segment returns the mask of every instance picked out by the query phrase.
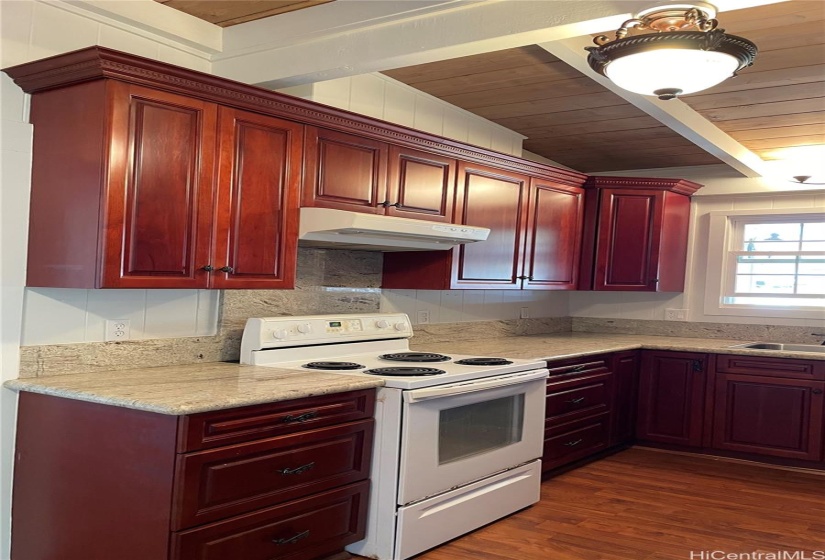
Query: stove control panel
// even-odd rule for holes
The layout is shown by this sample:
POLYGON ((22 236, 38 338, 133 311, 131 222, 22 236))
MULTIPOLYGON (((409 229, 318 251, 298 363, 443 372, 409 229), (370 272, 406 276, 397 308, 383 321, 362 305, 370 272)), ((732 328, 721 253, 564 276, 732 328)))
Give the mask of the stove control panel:
POLYGON ((250 352, 271 348, 281 348, 373 340, 407 338, 412 337, 412 328, 408 315, 401 313, 387 313, 367 315, 324 315, 293 317, 252 318, 247 320, 242 339, 241 357, 243 364, 244 359, 250 352))

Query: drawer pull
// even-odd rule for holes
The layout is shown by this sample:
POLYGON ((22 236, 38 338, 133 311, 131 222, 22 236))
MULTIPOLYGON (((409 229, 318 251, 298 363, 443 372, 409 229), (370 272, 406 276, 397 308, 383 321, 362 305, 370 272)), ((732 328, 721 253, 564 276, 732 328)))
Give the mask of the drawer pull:
POLYGON ((578 404, 585 401, 585 397, 578 397, 580 398, 576 398, 565 401, 567 403, 574 404, 578 404))
POLYGON ((315 463, 313 462, 291 469, 287 468, 280 469, 275 471, 282 475, 293 475, 302 474, 310 470, 314 467, 315 463))
POLYGON ((814 389, 813 388, 812 393, 818 395, 823 393, 823 390, 821 389, 814 389))
POLYGON ((570 447, 574 447, 580 444, 584 441, 583 439, 579 439, 577 440, 568 442, 564 444, 565 446, 570 447))
POLYGON ((281 545, 292 544, 296 542, 310 536, 310 530, 306 530, 288 538, 273 539, 272 542, 277 545, 281 545))
POLYGON ((283 418, 283 423, 302 423, 307 421, 318 416, 318 411, 311 411, 304 413, 297 416, 288 415, 283 418))
POLYGON ((587 369, 587 368, 589 364, 581 364, 571 369, 571 372, 579 372, 584 370, 587 369))

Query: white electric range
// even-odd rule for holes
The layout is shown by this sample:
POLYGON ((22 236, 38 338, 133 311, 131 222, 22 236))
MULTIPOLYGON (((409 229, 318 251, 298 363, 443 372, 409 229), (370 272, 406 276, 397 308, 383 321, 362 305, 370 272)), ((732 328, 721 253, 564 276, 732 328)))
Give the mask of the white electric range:
POLYGON ((409 318, 404 314, 351 315, 254 318, 247 321, 242 340, 241 363, 347 375, 380 377, 386 384, 377 392, 376 432, 371 475, 372 486, 366 539, 347 547, 351 552, 381 560, 403 560, 527 506, 539 500, 546 372, 544 362, 489 356, 472 356, 409 351, 409 340, 413 334, 409 318))

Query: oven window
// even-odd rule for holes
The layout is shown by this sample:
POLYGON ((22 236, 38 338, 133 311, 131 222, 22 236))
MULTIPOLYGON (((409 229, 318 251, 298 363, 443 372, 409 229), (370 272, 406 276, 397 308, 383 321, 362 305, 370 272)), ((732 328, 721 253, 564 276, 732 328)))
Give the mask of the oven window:
POLYGON ((445 464, 504 447, 520 441, 522 437, 524 414, 524 393, 511 396, 443 410, 440 411, 439 426, 439 464, 445 464))

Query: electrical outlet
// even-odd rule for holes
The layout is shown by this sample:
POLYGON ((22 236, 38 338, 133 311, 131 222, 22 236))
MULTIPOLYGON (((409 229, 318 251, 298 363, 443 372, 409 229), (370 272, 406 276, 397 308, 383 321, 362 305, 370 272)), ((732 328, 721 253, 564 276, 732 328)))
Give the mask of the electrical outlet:
POLYGON ((529 307, 521 307, 520 309, 520 313, 519 317, 522 319, 530 318, 529 307))
POLYGON ((427 310, 418 310, 417 313, 417 324, 430 324, 430 312, 427 310))
POLYGON ((117 320, 106 320, 105 325, 105 341, 109 341, 130 340, 130 319, 119 319, 117 320))
POLYGON ((675 309, 669 308, 665 310, 665 320, 672 321, 687 321, 687 309, 675 309))

